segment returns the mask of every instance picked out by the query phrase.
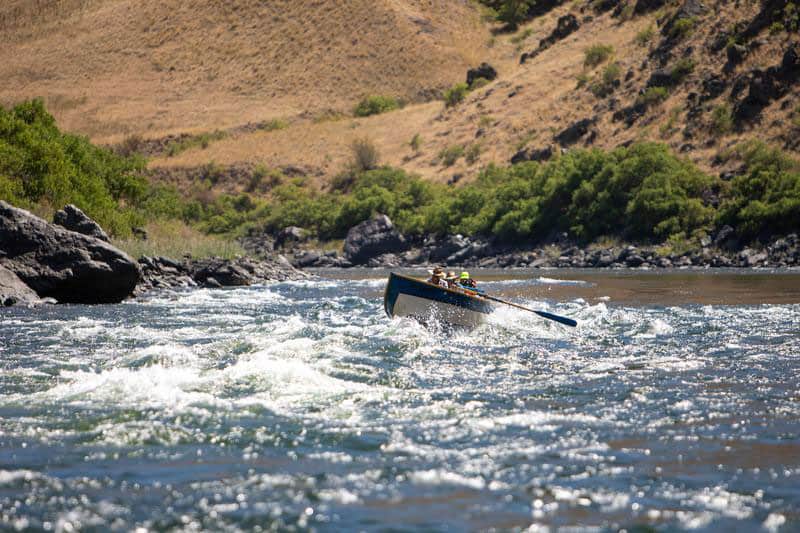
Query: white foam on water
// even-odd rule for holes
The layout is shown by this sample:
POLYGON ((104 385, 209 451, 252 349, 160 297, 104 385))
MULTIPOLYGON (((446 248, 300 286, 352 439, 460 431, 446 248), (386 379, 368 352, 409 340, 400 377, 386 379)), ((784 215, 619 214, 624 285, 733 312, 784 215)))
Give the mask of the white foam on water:
POLYGON ((415 471, 408 474, 408 478, 411 482, 419 485, 448 486, 458 486, 475 490, 483 490, 486 485, 485 479, 478 477, 467 477, 455 472, 448 471, 443 469, 431 469, 422 471, 415 471))

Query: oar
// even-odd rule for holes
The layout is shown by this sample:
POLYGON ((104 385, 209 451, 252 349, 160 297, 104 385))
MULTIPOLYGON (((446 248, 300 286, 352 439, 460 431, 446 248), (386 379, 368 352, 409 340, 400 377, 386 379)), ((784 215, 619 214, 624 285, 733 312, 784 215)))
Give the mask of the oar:
POLYGON ((569 318, 542 311, 532 309, 507 301, 488 295, 482 295, 487 299, 491 300, 534 313, 544 318, 555 321, 568 326, 573 327, 577 327, 577 321, 569 318))

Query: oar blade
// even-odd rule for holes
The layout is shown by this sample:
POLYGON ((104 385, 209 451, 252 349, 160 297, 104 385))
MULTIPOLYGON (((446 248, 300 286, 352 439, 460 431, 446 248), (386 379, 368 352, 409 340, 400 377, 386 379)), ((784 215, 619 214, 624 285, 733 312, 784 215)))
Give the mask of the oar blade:
POLYGON ((569 318, 565 317, 542 311, 533 311, 538 315, 544 318, 546 318, 568 326, 573 327, 577 327, 577 321, 569 318))

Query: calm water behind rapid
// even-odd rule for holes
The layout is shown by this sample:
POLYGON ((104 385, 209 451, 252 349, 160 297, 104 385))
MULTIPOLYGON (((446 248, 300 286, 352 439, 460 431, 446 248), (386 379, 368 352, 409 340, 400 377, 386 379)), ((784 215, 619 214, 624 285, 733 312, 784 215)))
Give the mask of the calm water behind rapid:
POLYGON ((797 531, 800 519, 800 277, 691 274, 632 276, 557 271, 545 274, 484 273, 489 291, 531 306, 570 316, 581 322, 575 331, 510 308, 496 311, 489 324, 471 333, 445 336, 406 320, 387 320, 382 309, 383 279, 327 279, 237 289, 164 293, 116 306, 0 310, 0 528, 177 529, 413 529, 448 530, 575 526, 608 528, 648 525, 661 529, 681 528, 797 531))

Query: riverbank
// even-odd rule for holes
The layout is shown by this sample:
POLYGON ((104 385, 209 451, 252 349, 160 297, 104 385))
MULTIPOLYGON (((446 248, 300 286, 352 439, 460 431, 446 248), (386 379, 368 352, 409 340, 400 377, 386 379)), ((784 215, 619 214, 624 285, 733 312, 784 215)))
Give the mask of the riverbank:
POLYGON ((321 250, 298 247, 278 248, 289 256, 293 264, 300 268, 319 268, 363 266, 377 268, 424 268, 441 265, 457 268, 606 268, 613 269, 764 268, 800 268, 800 239, 794 234, 775 239, 766 245, 739 246, 726 238, 722 230, 714 239, 704 239, 698 248, 677 250, 665 245, 616 244, 611 246, 590 245, 582 246, 567 240, 536 247, 496 246, 487 241, 455 235, 441 239, 429 238, 399 253, 388 252, 372 256, 358 264, 351 262, 347 255, 336 250, 321 250))

